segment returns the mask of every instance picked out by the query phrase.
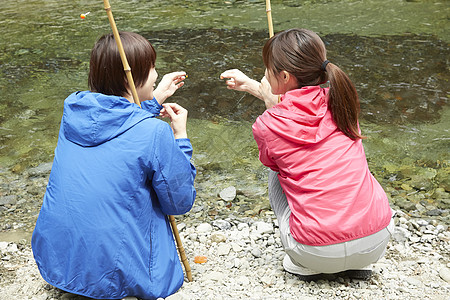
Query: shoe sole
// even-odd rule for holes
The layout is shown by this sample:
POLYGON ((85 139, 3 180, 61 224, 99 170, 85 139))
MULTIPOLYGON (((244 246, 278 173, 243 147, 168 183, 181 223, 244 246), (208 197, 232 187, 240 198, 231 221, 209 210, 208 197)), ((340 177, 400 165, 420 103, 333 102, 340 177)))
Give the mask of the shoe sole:
POLYGON ((364 280, 368 280, 371 278, 372 274, 372 270, 347 270, 340 273, 344 273, 343 276, 353 279, 364 280))
POLYGON ((325 274, 319 273, 320 274, 306 275, 301 275, 296 273, 290 272, 287 270, 285 270, 286 272, 296 276, 299 279, 303 281, 309 282, 312 281, 316 281, 322 279, 325 274))

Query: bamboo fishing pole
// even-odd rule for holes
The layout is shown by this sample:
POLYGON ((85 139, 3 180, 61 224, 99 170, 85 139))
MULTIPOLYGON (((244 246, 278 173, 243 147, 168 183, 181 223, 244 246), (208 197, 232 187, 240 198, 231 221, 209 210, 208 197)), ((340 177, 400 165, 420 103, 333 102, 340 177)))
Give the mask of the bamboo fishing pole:
POLYGON ((180 238, 175 219, 173 215, 168 215, 169 219, 176 242, 180 257, 185 269, 187 278, 188 278, 189 283, 193 281, 191 269, 185 253, 184 247, 182 245, 181 238, 180 238))
POLYGON ((272 19, 271 8, 270 0, 266 0, 266 10, 268 21, 269 33, 269 37, 272 37, 274 34, 272 19))
POLYGON ((119 52, 127 78, 132 94, 133 102, 140 106, 140 101, 136 90, 131 71, 131 69, 128 63, 124 50, 120 37, 115 21, 113 17, 109 0, 104 0, 104 9, 106 10, 109 21, 119 50, 119 52))
MULTIPOLYGON (((104 4, 104 9, 106 10, 108 17, 115 39, 127 78, 132 94, 133 100, 137 105, 141 106, 140 102, 133 79, 130 66, 129 66, 120 36, 115 22, 113 16, 109 0, 103 0, 104 4)), ((182 245, 181 241, 174 216, 170 215, 168 216, 172 231, 176 241, 177 247, 179 253, 186 272, 187 277, 189 282, 192 282, 192 275, 190 266, 186 256, 184 248, 182 245)))
MULTIPOLYGON (((270 0, 266 0, 266 10, 268 21, 269 32, 269 36, 270 38, 274 35, 273 24, 272 20, 271 7, 270 0)), ((281 95, 278 95, 278 99, 277 103, 280 103, 281 101, 281 95)))

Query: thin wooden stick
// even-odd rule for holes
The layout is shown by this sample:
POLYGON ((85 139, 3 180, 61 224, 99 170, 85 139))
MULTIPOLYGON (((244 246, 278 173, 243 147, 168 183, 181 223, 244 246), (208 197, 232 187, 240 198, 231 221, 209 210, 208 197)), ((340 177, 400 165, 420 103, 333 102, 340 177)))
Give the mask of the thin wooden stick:
POLYGON ((266 0, 266 10, 268 21, 269 33, 269 37, 272 37, 274 34, 272 19, 271 8, 270 0, 266 0))
POLYGON ((186 274, 187 277, 189 282, 193 282, 192 276, 191 269, 184 250, 178 231, 175 219, 173 215, 168 215, 169 219, 172 229, 176 242, 177 246, 181 259, 182 262, 185 268, 186 274))
MULTIPOLYGON (((269 33, 269 37, 271 38, 274 34, 272 18, 271 11, 271 7, 270 0, 266 0, 266 9, 268 21, 269 33)), ((278 99, 277 103, 280 103, 281 101, 281 95, 278 95, 278 99)))
POLYGON ((109 0, 104 0, 104 9, 106 10, 111 27, 119 50, 119 52, 127 78, 129 86, 130 86, 134 103, 140 106, 140 102, 135 86, 130 67, 127 60, 121 40, 111 9, 110 5, 109 0))
MULTIPOLYGON (((126 56, 116 24, 114 20, 110 5, 109 0, 103 0, 105 9, 107 13, 110 24, 118 47, 120 55, 127 78, 129 84, 131 89, 133 100, 137 105, 141 106, 140 102, 133 79, 130 67, 126 58, 126 56)), ((174 216, 168 215, 173 234, 175 238, 177 244, 177 248, 179 253, 186 272, 187 277, 190 283, 193 280, 190 266, 188 261, 186 257, 185 251, 182 245, 181 241, 174 216)))

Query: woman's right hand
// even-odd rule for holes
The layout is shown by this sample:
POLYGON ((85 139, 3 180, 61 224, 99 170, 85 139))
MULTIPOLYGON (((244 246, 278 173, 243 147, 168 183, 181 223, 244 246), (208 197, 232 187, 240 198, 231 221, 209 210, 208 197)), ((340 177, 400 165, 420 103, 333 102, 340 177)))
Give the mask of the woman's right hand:
POLYGON ((270 108, 278 103, 278 96, 271 94, 271 87, 269 83, 265 77, 262 78, 261 83, 257 81, 250 78, 241 71, 237 69, 232 69, 224 72, 220 75, 220 79, 229 78, 226 82, 228 89, 247 92, 265 102, 266 108, 270 108))
POLYGON ((162 103, 163 108, 160 113, 160 117, 169 117, 171 121, 171 127, 174 133, 175 139, 187 138, 187 134, 186 125, 187 121, 188 111, 181 106, 175 103, 162 103))
POLYGON ((227 88, 239 91, 250 92, 251 88, 251 86, 255 81, 251 79, 241 71, 237 69, 230 69, 232 70, 227 70, 220 75, 220 79, 230 78, 226 82, 227 88))

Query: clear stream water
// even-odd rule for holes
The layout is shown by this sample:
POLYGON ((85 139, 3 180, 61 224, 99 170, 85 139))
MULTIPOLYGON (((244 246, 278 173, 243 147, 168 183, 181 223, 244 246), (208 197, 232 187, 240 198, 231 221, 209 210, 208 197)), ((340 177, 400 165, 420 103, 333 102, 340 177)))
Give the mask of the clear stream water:
MULTIPOLYGON (((371 170, 392 196, 404 195, 407 201, 426 202, 444 210, 449 208, 448 199, 436 200, 435 191, 449 191, 449 160, 450 138, 449 81, 450 1, 356 0, 278 1, 272 0, 272 13, 275 32, 294 27, 305 27, 318 32, 326 43, 329 59, 340 66, 353 79, 361 99, 361 127, 369 139, 364 142, 371 170), (420 192, 425 195, 417 199, 405 196, 420 192)), ((200 203, 206 198, 214 198, 218 191, 230 185, 257 194, 264 194, 266 171, 258 161, 257 148, 251 133, 251 124, 264 109, 262 102, 248 95, 227 90, 218 75, 227 68, 239 68, 257 80, 263 76, 264 68, 261 58, 261 49, 268 36, 265 1, 250 0, 244 1, 178 1, 110 0, 118 29, 137 32, 150 39, 158 52, 157 67, 159 74, 185 69, 189 76, 185 86, 171 98, 189 110, 189 134, 194 147, 194 161, 199 170, 197 181, 200 203)), ((0 173, 20 174, 29 168, 52 160, 57 137, 64 99, 75 90, 86 90, 90 48, 100 36, 111 31, 102 1, 17 0, 0 2, 0 173), (80 13, 91 12, 83 21, 80 13)))

